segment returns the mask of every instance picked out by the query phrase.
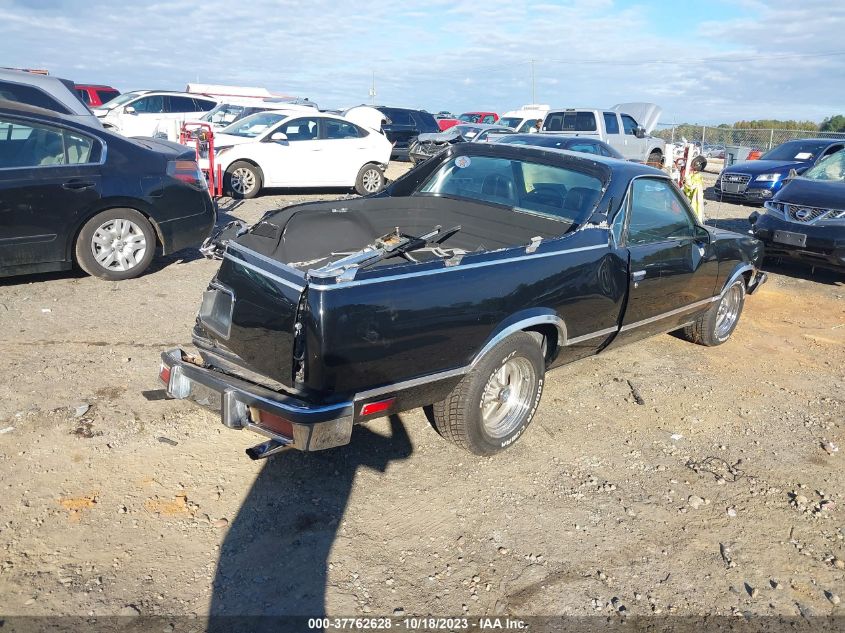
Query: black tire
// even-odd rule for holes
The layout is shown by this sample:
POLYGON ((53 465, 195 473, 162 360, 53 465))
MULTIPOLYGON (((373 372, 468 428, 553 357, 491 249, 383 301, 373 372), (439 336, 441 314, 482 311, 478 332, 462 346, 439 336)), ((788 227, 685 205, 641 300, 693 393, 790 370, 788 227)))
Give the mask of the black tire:
MULTIPOLYGON (((493 347, 461 381, 443 401, 434 404, 432 408, 432 421, 439 434, 447 440, 472 453, 479 455, 491 455, 503 450, 515 442, 530 424, 541 398, 544 380, 545 364, 542 351, 536 339, 530 333, 518 332, 508 337, 493 347), (499 433, 491 433, 482 413, 482 399, 489 384, 495 390, 494 382, 502 370, 514 363, 526 370, 530 368, 530 377, 526 375, 521 387, 516 380, 512 388, 510 383, 499 395, 506 391, 511 394, 510 388, 521 390, 515 396, 514 417, 499 433)), ((509 406, 504 402, 499 408, 509 406)))
POLYGON ((706 346, 715 346, 723 344, 730 338, 738 323, 743 310, 746 288, 744 278, 735 281, 725 292, 720 300, 714 301, 710 308, 692 324, 682 329, 682 335, 688 340, 694 343, 706 346), (730 324, 723 324, 720 320, 721 312, 723 308, 736 314, 731 320, 730 324), (725 308, 727 303, 734 307, 725 308))
POLYGON ((263 185, 263 175, 260 168, 253 164, 245 161, 236 161, 229 166, 226 171, 224 177, 224 190, 234 199, 251 199, 257 196, 263 185))
POLYGON ((663 154, 658 150, 653 150, 649 155, 647 163, 650 166, 661 168, 663 167, 663 154))
POLYGON ((363 166, 356 177, 355 186, 355 191, 362 196, 376 193, 382 190, 385 185, 385 179, 383 171, 376 163, 368 163, 363 166))
POLYGON ((707 159, 703 156, 700 155, 693 158, 691 162, 692 168, 697 171, 704 171, 707 165, 707 159))
POLYGON ((128 208, 116 208, 99 213, 87 221, 78 234, 74 248, 76 261, 85 272, 92 276, 111 281, 118 281, 136 277, 143 273, 154 258, 157 245, 156 235, 148 219, 139 211, 128 208), (94 244, 95 233, 101 238, 106 235, 109 239, 114 230, 114 239, 111 244, 107 244, 100 239, 94 244), (122 228, 131 225, 125 237, 120 235, 122 228), (143 252, 140 250, 142 237, 144 247, 143 252))

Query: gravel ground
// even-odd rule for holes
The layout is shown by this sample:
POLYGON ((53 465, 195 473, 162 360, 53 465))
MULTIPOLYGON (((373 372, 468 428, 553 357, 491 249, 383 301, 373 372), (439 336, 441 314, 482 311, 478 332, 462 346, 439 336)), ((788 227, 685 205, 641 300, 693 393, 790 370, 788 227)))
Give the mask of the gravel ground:
MULTIPOLYGON (((769 283, 748 301, 738 329, 729 344, 708 349, 665 335, 554 371, 533 424, 516 445, 496 458, 476 458, 441 441, 418 410, 356 428, 351 446, 317 454, 286 453, 265 462, 251 462, 242 451, 260 438, 224 428, 215 416, 185 402, 162 400, 157 377, 160 350, 187 344, 200 295, 218 265, 186 252, 162 260, 140 279, 113 284, 70 273, 0 279, 0 461, 0 612, 5 615, 216 614, 392 615, 711 614, 842 615, 838 596, 845 594, 845 454, 833 450, 845 441, 845 276, 798 266, 772 265, 769 283)), ((227 216, 253 221, 264 211, 296 201, 346 194, 272 192, 250 202, 221 201, 227 216)), ((720 225, 743 229, 750 208, 709 201, 705 212, 720 225)), ((393 178, 407 167, 400 162, 389 169, 393 178)))

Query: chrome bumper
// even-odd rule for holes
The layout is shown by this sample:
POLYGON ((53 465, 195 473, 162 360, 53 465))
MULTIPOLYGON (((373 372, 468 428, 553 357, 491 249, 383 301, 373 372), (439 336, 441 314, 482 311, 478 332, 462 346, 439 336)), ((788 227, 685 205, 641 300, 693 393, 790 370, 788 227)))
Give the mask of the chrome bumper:
POLYGON ((322 405, 313 405, 233 376, 208 368, 201 359, 188 355, 177 347, 161 354, 160 380, 165 383, 167 394, 175 399, 189 399, 209 409, 220 411, 222 424, 233 429, 248 429, 271 439, 267 442, 248 450, 248 455, 255 460, 289 448, 305 451, 316 451, 344 445, 350 442, 353 423, 353 402, 345 402, 322 405), (281 418, 290 429, 288 434, 261 423, 260 418, 262 412, 281 418))

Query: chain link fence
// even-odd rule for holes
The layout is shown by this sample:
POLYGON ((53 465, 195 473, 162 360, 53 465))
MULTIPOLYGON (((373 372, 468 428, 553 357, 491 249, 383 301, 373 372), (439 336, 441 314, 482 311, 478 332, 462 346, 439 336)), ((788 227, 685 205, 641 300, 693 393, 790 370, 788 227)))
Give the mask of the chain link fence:
POLYGON ((699 144, 705 153, 716 155, 723 152, 727 146, 741 146, 753 151, 765 152, 787 141, 808 138, 832 138, 845 140, 845 133, 821 132, 817 130, 750 129, 738 129, 727 127, 684 124, 659 124, 653 134, 669 143, 689 142, 699 144))

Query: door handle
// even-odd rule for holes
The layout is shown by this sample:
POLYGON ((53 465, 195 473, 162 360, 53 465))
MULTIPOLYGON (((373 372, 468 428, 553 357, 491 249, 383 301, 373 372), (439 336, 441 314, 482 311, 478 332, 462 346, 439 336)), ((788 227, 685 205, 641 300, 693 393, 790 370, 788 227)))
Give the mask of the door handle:
POLYGON ((67 190, 74 190, 79 191, 91 188, 95 186, 95 183, 90 181, 75 180, 71 180, 63 183, 62 187, 67 190))

